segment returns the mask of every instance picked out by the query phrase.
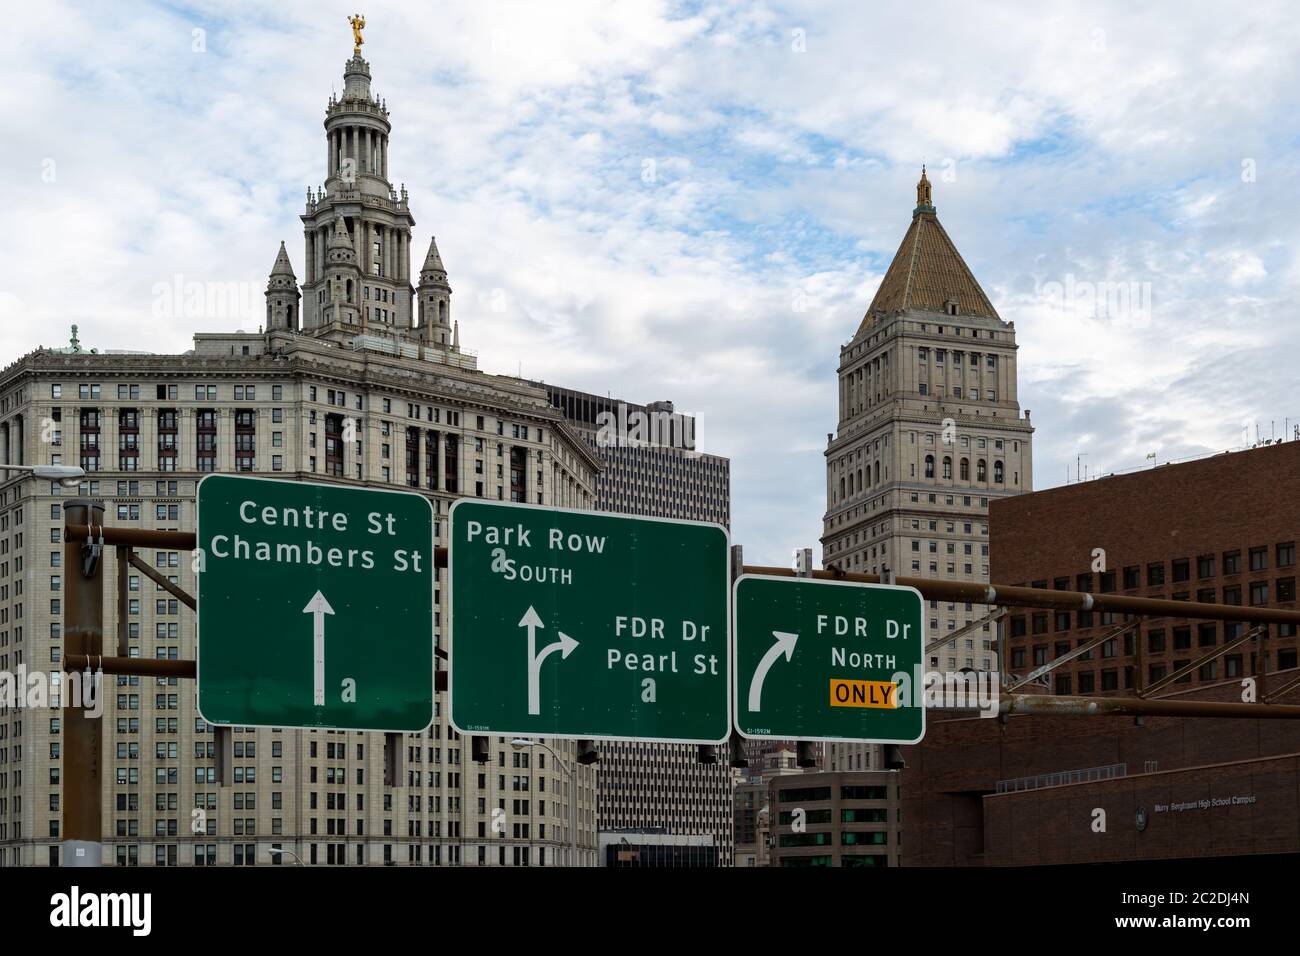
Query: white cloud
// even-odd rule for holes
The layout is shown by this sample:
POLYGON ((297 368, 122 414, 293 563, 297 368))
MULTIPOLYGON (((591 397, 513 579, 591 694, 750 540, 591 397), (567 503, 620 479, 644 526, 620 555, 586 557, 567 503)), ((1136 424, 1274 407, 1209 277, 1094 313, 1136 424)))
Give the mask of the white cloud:
MULTIPOLYGON (((1022 405, 1035 409, 1037 484, 1055 484, 1078 452, 1100 467, 1139 464, 1153 445, 1183 454, 1237 444, 1243 419, 1300 416, 1289 382, 1300 277, 1297 143, 1287 131, 1297 110, 1300 42, 1285 4, 1255 3, 1232 14, 1182 5, 1069 4, 1001 11, 983 6, 715 1, 684 7, 666 2, 381 4, 367 11, 365 54, 394 120, 390 171, 410 189, 420 254, 434 232, 450 274, 463 341, 490 371, 524 374, 637 401, 670 398, 701 417, 701 438, 733 459, 734 529, 752 559, 775 563, 818 538, 824 498, 823 438, 834 426, 838 346, 853 333, 908 222, 918 164, 929 162, 941 218, 1004 317, 1017 323, 1022 405), (1054 304, 1041 290, 1068 277, 1109 290, 1149 290, 1150 315, 1114 315, 1054 304)), ((245 1, 143 8, 124 18, 112 5, 36 4, 0 40, 10 78, 0 89, 0 198, 8 214, 1 236, 0 344, 7 361, 39 344, 61 344, 74 320, 89 346, 185 350, 193 331, 235 328, 226 315, 160 323, 153 315, 155 285, 185 279, 263 284, 282 238, 301 276, 299 220, 305 189, 323 178, 322 109, 350 54, 349 7, 298 0, 269 7, 245 1), (204 30, 205 52, 194 52, 194 29, 204 30)))

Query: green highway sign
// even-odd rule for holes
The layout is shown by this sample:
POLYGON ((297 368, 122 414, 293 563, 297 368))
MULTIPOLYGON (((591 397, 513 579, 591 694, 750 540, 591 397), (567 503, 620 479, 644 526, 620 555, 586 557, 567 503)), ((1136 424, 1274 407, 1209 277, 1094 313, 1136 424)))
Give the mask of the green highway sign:
POLYGON ((421 732, 432 723, 434 692, 433 633, 434 532, 432 506, 419 494, 228 475, 208 475, 200 481, 197 494, 198 626, 197 679, 199 712, 208 723, 222 725, 330 728, 395 732, 421 732))
POLYGON ((722 743, 730 733, 729 549, 727 531, 720 525, 461 499, 450 510, 449 706, 451 723, 460 734, 530 735, 704 743, 722 743))
POLYGON ((734 636, 736 668, 734 707, 736 727, 744 737, 831 741, 916 743, 924 736, 925 718, 921 686, 924 641, 922 596, 913 588, 804 579, 742 575, 734 584, 734 636))

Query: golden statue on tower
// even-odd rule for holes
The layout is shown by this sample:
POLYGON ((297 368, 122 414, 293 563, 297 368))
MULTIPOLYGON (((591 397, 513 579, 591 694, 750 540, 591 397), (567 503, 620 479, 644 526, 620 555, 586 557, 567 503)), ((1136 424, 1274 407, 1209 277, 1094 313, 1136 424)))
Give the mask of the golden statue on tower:
POLYGON ((364 42, 362 32, 366 24, 364 17, 359 14, 355 14, 347 18, 352 27, 354 42, 354 56, 360 56, 361 47, 364 42))

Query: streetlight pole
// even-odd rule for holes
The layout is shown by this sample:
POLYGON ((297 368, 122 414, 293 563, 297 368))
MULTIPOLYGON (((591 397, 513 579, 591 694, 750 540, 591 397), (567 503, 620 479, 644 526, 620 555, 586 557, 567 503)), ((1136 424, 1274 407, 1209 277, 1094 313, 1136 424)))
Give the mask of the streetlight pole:
POLYGON ((271 847, 267 849, 269 853, 275 855, 291 855, 298 866, 305 866, 304 862, 296 852, 283 848, 271 847))
POLYGON ((576 774, 576 763, 571 766, 559 756, 555 750, 545 743, 527 738, 516 738, 510 742, 515 748, 541 746, 551 754, 554 761, 562 767, 569 777, 570 783, 569 807, 570 813, 570 866, 577 866, 578 847, 577 812, 578 790, 576 774))
POLYGON ((14 471, 27 472, 36 478, 57 481, 66 486, 75 487, 85 478, 85 473, 82 468, 75 466, 51 465, 26 465, 0 464, 0 471, 14 471))

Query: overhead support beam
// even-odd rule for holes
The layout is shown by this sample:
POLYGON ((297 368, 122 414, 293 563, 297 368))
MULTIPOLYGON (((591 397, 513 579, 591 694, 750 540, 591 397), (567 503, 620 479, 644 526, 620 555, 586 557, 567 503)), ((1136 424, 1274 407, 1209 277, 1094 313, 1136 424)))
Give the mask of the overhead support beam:
POLYGON ((1025 694, 1003 695, 998 703, 1002 715, 1067 716, 1154 716, 1265 719, 1300 719, 1300 705, 1262 704, 1175 699, 1109 698, 1025 694))
POLYGON ((158 572, 144 561, 130 548, 119 547, 119 553, 125 551, 128 563, 166 591, 174 596, 192 610, 196 609, 196 599, 158 572))
POLYGON ((1262 627, 1258 626, 1245 632, 1229 642, 1216 648, 1151 684, 1138 693, 1140 697, 1148 698, 1159 690, 1190 674, 1203 665, 1220 657, 1248 641, 1252 640, 1262 631, 1262 627))
POLYGON ((1048 673, 1060 666, 1088 653, 1093 649, 1110 640, 1115 639, 1137 626, 1137 622, 1128 622, 1112 628, 1078 646, 1067 653, 1058 657, 1052 661, 1039 667, 1021 679, 1011 684, 1005 691, 1010 693, 1048 673))
POLYGON ((1267 694, 1262 698, 1264 703, 1270 704, 1288 694, 1292 691, 1300 687, 1300 673, 1298 675, 1285 682, 1267 694))
POLYGON ((926 645, 924 653, 928 654, 944 646, 962 638, 986 624, 996 623, 1008 613, 1005 608, 1001 608, 947 635, 935 639, 926 645))
MULTIPOLYGON (((1048 609, 1093 611, 1253 623, 1300 624, 1300 611, 1275 608, 1227 605, 996 585, 905 577, 895 577, 889 583, 917 589, 925 599, 1011 607, 1034 607, 1048 609)), ((179 550, 194 550, 197 545, 196 533, 128 528, 103 527, 96 524, 94 532, 103 546, 157 547, 179 550)), ((807 576, 816 579, 878 584, 884 583, 879 575, 853 573, 833 569, 811 570, 807 576)), ((797 577, 794 569, 782 567, 745 566, 744 573, 783 577, 797 577)), ((90 528, 83 524, 67 524, 64 530, 64 542, 85 541, 90 537, 90 528)), ((447 567, 447 548, 438 546, 435 550, 435 567, 447 567)))
MULTIPOLYGON (((888 583, 915 588, 925 599, 979 604, 1064 610, 1110 612, 1120 614, 1277 624, 1300 624, 1300 611, 1274 608, 1217 604, 1078 592, 904 577, 897 577, 888 583)), ((817 579, 867 583, 883 583, 879 575, 852 573, 833 568, 811 572, 810 576, 817 579)), ((796 576, 790 568, 749 566, 745 573, 787 577, 796 576)))

